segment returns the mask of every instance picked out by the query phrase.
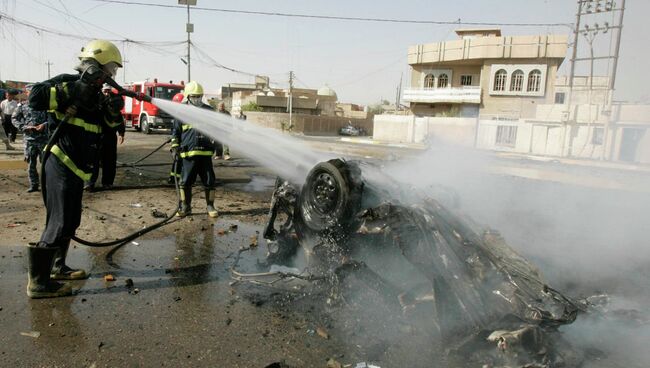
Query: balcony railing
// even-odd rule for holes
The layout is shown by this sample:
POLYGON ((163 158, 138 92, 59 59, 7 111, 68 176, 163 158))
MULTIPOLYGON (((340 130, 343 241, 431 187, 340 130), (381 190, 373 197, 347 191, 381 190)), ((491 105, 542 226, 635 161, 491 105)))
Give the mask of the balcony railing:
POLYGON ((462 86, 464 87, 444 88, 415 88, 405 89, 403 95, 403 100, 407 102, 434 103, 462 103, 481 104, 481 90, 480 86, 462 86))

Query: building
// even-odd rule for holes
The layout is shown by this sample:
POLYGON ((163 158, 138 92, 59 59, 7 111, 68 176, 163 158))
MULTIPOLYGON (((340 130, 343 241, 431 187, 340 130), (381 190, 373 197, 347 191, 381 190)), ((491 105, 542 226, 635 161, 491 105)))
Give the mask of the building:
POLYGON ((502 36, 500 29, 462 29, 455 31, 460 39, 412 46, 408 50, 408 62, 412 69, 410 87, 404 90, 403 101, 410 103, 411 110, 416 116, 461 117, 480 117, 506 120, 535 117, 537 104, 548 104, 554 101, 554 84, 558 69, 566 56, 568 36, 562 35, 502 36))
MULTIPOLYGON (((257 83, 257 79, 261 77, 256 77, 256 84, 236 84, 232 83, 222 87, 222 97, 225 103, 230 106, 231 114, 237 114, 242 110, 251 110, 263 112, 280 113, 288 112, 290 94, 288 89, 270 88, 268 77, 264 77, 263 83, 257 83)), ((291 91, 291 99, 292 113, 310 115, 316 115, 335 116, 337 97, 336 92, 327 86, 317 89, 293 88, 291 91)))

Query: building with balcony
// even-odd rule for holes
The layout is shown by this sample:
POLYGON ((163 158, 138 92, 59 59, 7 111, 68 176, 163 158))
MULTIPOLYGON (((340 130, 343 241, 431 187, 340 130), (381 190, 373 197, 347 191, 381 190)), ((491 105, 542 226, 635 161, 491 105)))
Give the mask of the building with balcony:
POLYGON ((462 29, 455 32, 460 38, 456 40, 411 46, 408 50, 408 62, 411 67, 410 86, 403 91, 403 100, 409 103, 414 114, 420 116, 480 117, 510 120, 535 117, 536 104, 554 103, 554 83, 558 69, 566 56, 568 39, 566 35, 502 36, 500 29, 462 29))

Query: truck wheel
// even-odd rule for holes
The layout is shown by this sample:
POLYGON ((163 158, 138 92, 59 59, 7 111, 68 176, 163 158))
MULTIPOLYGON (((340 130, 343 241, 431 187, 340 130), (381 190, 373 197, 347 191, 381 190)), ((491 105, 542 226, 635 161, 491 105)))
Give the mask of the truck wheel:
POLYGON ((311 170, 302 189, 299 200, 300 221, 298 226, 303 225, 313 232, 323 235, 345 235, 346 231, 354 221, 354 216, 360 208, 363 185, 361 181, 359 167, 339 159, 333 159, 318 164, 311 170))
POLYGON ((142 115, 140 119, 140 125, 142 133, 146 134, 150 134, 151 133, 151 129, 148 122, 148 118, 146 115, 142 115))

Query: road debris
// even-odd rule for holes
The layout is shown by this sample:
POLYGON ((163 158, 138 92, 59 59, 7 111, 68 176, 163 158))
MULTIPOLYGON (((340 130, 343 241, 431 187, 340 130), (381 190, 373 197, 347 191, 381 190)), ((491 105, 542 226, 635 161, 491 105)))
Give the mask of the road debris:
POLYGON ((116 280, 116 279, 112 274, 108 274, 104 276, 104 281, 108 282, 112 282, 116 280))
POLYGON ((164 212, 160 211, 159 210, 154 208, 153 210, 152 208, 151 215, 155 218, 167 218, 167 216, 164 212))
POLYGON ((322 327, 317 327, 316 329, 316 333, 321 337, 325 339, 329 339, 329 335, 327 331, 322 327))
POLYGON ((131 206, 129 207, 136 208, 142 208, 143 206, 142 204, 138 203, 133 203, 129 205, 131 206))
POLYGON ((31 331, 27 332, 20 332, 20 335, 35 338, 39 338, 41 335, 41 333, 37 331, 31 331))
MULTIPOLYGON (((492 351, 484 349, 485 339, 489 334, 501 351, 512 351, 511 347, 520 346, 538 354, 519 354, 521 366, 564 361, 561 350, 564 345, 557 330, 559 326, 572 323, 586 308, 548 285, 535 266, 514 251, 497 232, 483 228, 461 213, 454 212, 435 199, 404 188, 384 175, 379 168, 362 162, 335 159, 315 165, 300 188, 282 180, 277 180, 268 221, 263 234, 266 239, 277 244, 274 249, 270 248, 268 262, 287 265, 301 247, 313 273, 332 274, 332 296, 339 298, 338 285, 352 275, 382 295, 386 303, 399 305, 403 314, 420 308, 430 314, 436 332, 451 346, 460 341, 460 348, 450 350, 469 360, 470 355, 479 362, 492 351), (399 287, 400 279, 382 271, 397 262, 410 264, 413 284, 399 287), (363 261, 370 252, 381 256, 372 258, 374 269, 363 261), (276 231, 275 220, 281 213, 287 219, 276 231), (482 345, 477 341, 482 336, 482 345)), ((320 330, 308 330, 307 334, 317 333, 323 337, 320 330)), ((377 367, 360 362, 357 367, 377 367)), ((495 365, 508 363, 496 360, 495 365)))

